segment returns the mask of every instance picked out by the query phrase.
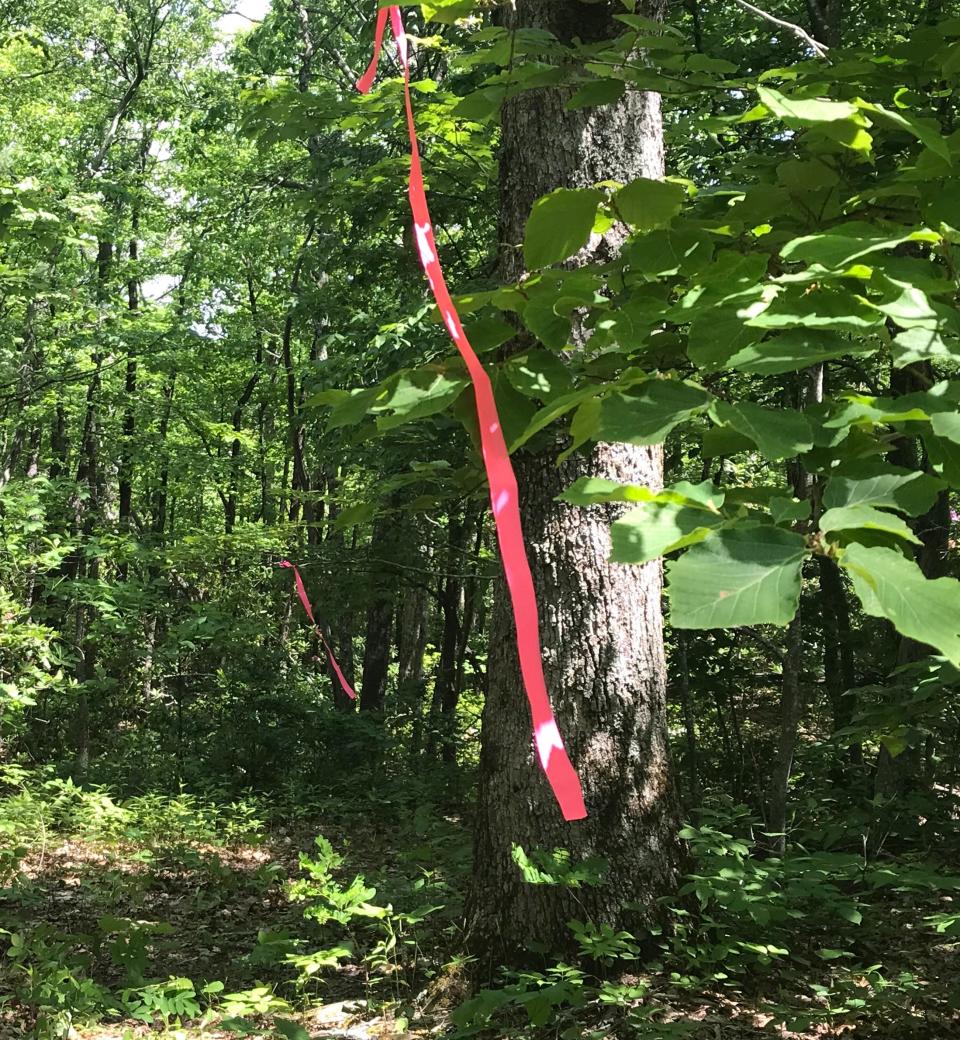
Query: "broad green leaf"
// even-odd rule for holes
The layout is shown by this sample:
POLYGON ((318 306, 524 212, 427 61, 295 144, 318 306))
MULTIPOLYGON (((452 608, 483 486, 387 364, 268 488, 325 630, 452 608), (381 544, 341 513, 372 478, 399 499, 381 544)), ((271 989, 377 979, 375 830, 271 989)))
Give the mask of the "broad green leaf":
POLYGON ((874 252, 893 249, 907 242, 921 241, 926 242, 936 241, 938 236, 930 232, 918 232, 904 227, 897 232, 888 232, 871 223, 854 221, 838 225, 827 231, 790 240, 781 250, 781 256, 788 261, 800 261, 821 266, 829 270, 845 269, 857 260, 874 252))
POLYGON ((337 515, 334 525, 335 529, 342 530, 364 523, 373 518, 376 513, 376 503, 359 503, 343 509, 337 515))
POLYGON ((631 394, 613 393, 603 398, 597 439, 645 445, 662 443, 671 430, 694 415, 705 410, 711 399, 706 391, 689 383, 666 379, 649 379, 631 394))
POLYGON ((380 387, 374 387, 351 391, 349 398, 343 399, 333 407, 327 422, 328 430, 357 424, 366 416, 376 400, 380 392, 380 387))
POLYGON ((750 439, 731 427, 721 426, 715 426, 704 431, 702 438, 702 454, 705 459, 731 456, 753 450, 754 444, 750 439))
POLYGON ((936 435, 960 445, 960 415, 955 411, 935 413, 931 418, 931 427, 936 435))
POLYGON ((840 563, 850 576, 865 611, 872 616, 887 618, 902 635, 934 648, 950 660, 953 665, 960 666, 960 582, 952 578, 927 579, 916 563, 892 549, 876 547, 868 548, 855 543, 843 550, 840 563))
POLYGON ((574 505, 587 506, 613 502, 648 501, 658 498, 658 492, 640 485, 623 485, 604 478, 592 477, 580 477, 557 498, 574 505))
POLYGON ((449 24, 469 16, 477 5, 476 0, 425 0, 420 4, 425 20, 449 24))
POLYGON ((377 417, 377 427, 382 430, 389 430, 411 421, 442 412, 452 405, 469 384, 467 376, 450 375, 437 366, 428 366, 421 369, 402 372, 388 381, 378 395, 372 410, 388 413, 377 417))
POLYGON ((826 533, 862 529, 878 531, 894 535, 907 541, 920 544, 920 540, 905 521, 900 516, 865 505, 855 505, 828 509, 821 518, 819 528, 826 533))
POLYGON ((777 525, 791 524, 809 519, 811 512, 811 502, 805 499, 789 498, 782 496, 775 496, 770 499, 769 506, 771 517, 777 525))
POLYGON ((960 343, 955 339, 945 339, 936 328, 913 327, 899 333, 894 337, 890 346, 894 367, 901 368, 918 361, 949 359, 955 363, 960 362, 960 343))
POLYGON ((704 313, 692 322, 688 334, 687 353, 691 361, 708 373, 731 366, 733 359, 750 350, 764 334, 762 330, 747 326, 734 308, 718 308, 704 313))
POLYGON ((691 71, 724 74, 732 74, 737 72, 737 66, 729 61, 699 53, 695 53, 688 56, 685 63, 687 68, 691 71))
POLYGON ((795 615, 799 602, 802 564, 807 552, 803 537, 783 528, 770 525, 744 524, 736 527, 715 531, 668 566, 671 624, 676 628, 703 629, 762 624, 787 625, 795 615))
POLYGON ((686 196, 686 190, 679 184, 645 178, 640 178, 629 183, 617 192, 614 199, 614 205, 625 221, 638 230, 649 231, 667 226, 680 211, 686 196))
POLYGON ((654 501, 679 505, 689 505, 715 512, 721 508, 725 499, 725 492, 718 488, 709 480, 697 485, 682 481, 662 490, 657 491, 641 485, 621 484, 603 478, 581 477, 557 499, 579 505, 590 505, 614 502, 647 502, 654 501))
POLYGON ((710 238, 704 231, 682 227, 677 229, 664 228, 633 238, 625 247, 622 253, 623 259, 631 271, 637 271, 651 277, 662 278, 678 273, 688 275, 699 273, 711 260, 715 249, 710 238))
POLYGON ((536 201, 526 225, 524 244, 525 263, 528 269, 533 270, 547 267, 571 257, 588 243, 602 194, 596 189, 569 189, 561 188, 536 201))
POLYGON ((884 299, 874 304, 877 311, 890 318, 903 328, 918 328, 955 334, 960 331, 960 323, 954 310, 946 305, 930 299, 926 292, 914 285, 898 283, 890 279, 886 279, 888 286, 884 299))
POLYGON ((927 421, 930 417, 927 407, 933 410, 943 405, 934 400, 928 404, 922 395, 912 395, 894 399, 874 397, 868 395, 851 393, 842 395, 835 413, 822 424, 828 429, 839 429, 856 424, 869 425, 927 421))
POLYGON ((932 469, 954 488, 960 488, 960 444, 948 439, 935 436, 931 433, 922 436, 932 469))
POLYGON ((476 352, 481 353, 495 349, 517 336, 517 329, 502 319, 494 317, 480 317, 465 323, 465 331, 472 347, 476 352))
POLYGON ((475 90, 461 98, 454 108, 452 114, 460 119, 479 122, 484 122, 493 118, 500 110, 506 97, 506 86, 494 85, 475 90))
POLYGON ((274 1018, 273 1023, 274 1030, 287 1040, 310 1040, 310 1035, 306 1029, 300 1024, 294 1021, 280 1018, 274 1018))
MULTIPOLYGON (((497 408, 500 418, 504 437, 510 450, 514 451, 516 443, 523 435, 531 420, 536 413, 536 405, 532 400, 515 389, 502 368, 492 373, 492 382, 497 408)), ((471 407, 475 407, 471 396, 471 407)))
POLYGON ((792 286, 780 291, 766 308, 750 316, 746 323, 757 328, 787 329, 796 327, 843 330, 860 333, 884 325, 884 317, 879 308, 858 295, 843 288, 836 288, 831 284, 818 287, 812 291, 792 286))
POLYGON ((708 510, 669 502, 652 501, 639 505, 611 525, 611 562, 634 564, 643 563, 701 540, 713 529, 725 522, 723 517, 708 510))
POLYGON ((713 511, 719 510, 723 506, 727 493, 715 485, 709 479, 695 485, 687 481, 680 481, 664 489, 661 493, 662 497, 684 503, 695 503, 713 511))
POLYGON ((597 79, 580 87, 566 104, 567 110, 572 110, 609 104, 619 101, 625 95, 626 87, 624 81, 612 79, 597 79))
POLYGON ((504 371, 512 386, 522 394, 546 402, 562 394, 568 393, 574 388, 566 365, 556 354, 543 350, 536 350, 511 358, 504 367, 504 371))
POLYGON ((600 392, 600 388, 596 386, 590 386, 553 399, 535 414, 522 434, 513 444, 513 448, 520 447, 538 433, 568 412, 576 408, 584 401, 595 396, 600 392))
POLYGON ((554 349, 561 349, 567 345, 570 338, 571 322, 569 318, 556 313, 554 306, 560 297, 559 292, 552 296, 543 292, 539 292, 523 306, 521 315, 522 321, 527 328, 544 346, 554 349))
POLYGON ((762 103, 772 114, 784 120, 799 124, 804 124, 852 119, 858 116, 858 108, 849 102, 842 102, 819 99, 802 99, 789 97, 769 87, 759 86, 757 92, 762 103))
POLYGON ((570 423, 569 431, 570 435, 570 444, 558 457, 557 462, 561 462, 579 450, 587 441, 596 439, 600 419, 601 405, 600 398, 590 397, 581 404, 574 413, 570 423))
POLYGON ((891 466, 884 472, 862 477, 837 476, 830 479, 826 486, 823 498, 823 505, 829 509, 848 506, 863 505, 894 509, 912 516, 920 515, 930 508, 942 486, 941 482, 924 473, 902 470, 891 466))
POLYGON ((856 104, 861 110, 867 112, 872 122, 889 125, 909 133, 936 154, 943 158, 948 164, 952 164, 952 158, 948 142, 941 132, 941 128, 935 120, 908 116, 902 112, 888 109, 881 105, 857 99, 856 104))
POLYGON ((875 353, 879 348, 879 341, 874 338, 850 337, 824 329, 797 328, 788 330, 758 342, 752 341, 740 349, 726 361, 724 367, 751 374, 764 375, 774 375, 806 368, 824 361, 846 356, 875 353))
POLYGON ((810 423, 801 413, 788 409, 768 409, 749 402, 733 405, 717 400, 711 410, 719 423, 730 426, 753 442, 765 457, 772 460, 792 458, 813 448, 814 441, 810 423))

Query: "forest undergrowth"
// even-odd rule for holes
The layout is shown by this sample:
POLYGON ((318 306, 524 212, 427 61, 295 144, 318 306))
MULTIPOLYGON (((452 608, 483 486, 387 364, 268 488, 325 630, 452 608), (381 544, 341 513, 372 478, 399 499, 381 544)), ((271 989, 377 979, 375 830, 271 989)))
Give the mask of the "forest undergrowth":
MULTIPOLYGON (((959 876, 948 871, 949 848, 884 852, 873 858, 796 841, 782 860, 763 854, 759 825, 744 808, 718 802, 684 830, 691 850, 686 883, 670 905, 669 926, 662 934, 634 935, 572 920, 580 955, 562 962, 534 950, 525 970, 485 978, 463 952, 462 907, 470 869, 469 806, 450 803, 450 776, 439 774, 403 789, 372 774, 291 799, 150 793, 122 798, 103 788, 83 790, 50 774, 7 769, 1 813, 4 880, 0 910, 5 945, 0 1036, 121 1040, 158 1035, 173 1038, 451 1036, 692 1038, 828 1037, 945 1038, 958 1035, 959 876)), ((577 887, 594 883, 596 866, 516 850, 515 861, 529 883, 577 887)), ((931 817, 926 841, 940 842, 939 821, 931 817)))

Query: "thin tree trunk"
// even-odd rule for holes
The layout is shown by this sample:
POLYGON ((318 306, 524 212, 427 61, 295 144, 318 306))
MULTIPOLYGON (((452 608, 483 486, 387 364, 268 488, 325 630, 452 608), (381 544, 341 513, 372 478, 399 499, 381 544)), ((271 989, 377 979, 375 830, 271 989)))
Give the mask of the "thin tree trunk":
POLYGON ((785 853, 786 839, 789 782, 792 771, 797 742, 798 730, 803 708, 802 695, 799 672, 802 659, 803 641, 802 615, 799 610, 789 627, 787 637, 787 652, 784 659, 779 714, 779 731, 776 756, 771 778, 766 822, 773 850, 781 856, 785 853))
POLYGON ((449 758, 448 749, 453 747, 452 735, 453 719, 460 692, 457 686, 457 663, 460 638, 460 616, 463 594, 463 579, 459 576, 462 572, 466 533, 466 519, 452 512, 448 519, 448 542, 445 574, 439 582, 439 600, 442 623, 439 661, 431 708, 432 729, 428 746, 428 754, 435 755, 438 747, 442 748, 444 760, 449 758))
POLYGON ((677 648, 678 688, 684 721, 686 749, 686 761, 691 805, 698 805, 700 798, 700 789, 698 743, 695 718, 691 696, 688 651, 688 634, 680 630, 677 634, 677 648))
POLYGON ((394 577, 383 561, 389 557, 392 540, 391 535, 396 518, 384 514, 375 521, 370 546, 370 555, 373 561, 376 575, 372 598, 368 607, 361 686, 360 710, 367 712, 380 712, 384 709, 391 645, 391 633, 394 615, 395 593, 394 577))
MULTIPOLYGON (((771 776, 767 810, 767 830, 771 833, 773 850, 781 856, 785 853, 789 787, 804 705, 800 680, 800 670, 803 657, 803 624, 802 612, 799 608, 787 631, 787 649, 783 659, 777 752, 771 776)), ((805 407, 822 403, 824 384, 824 366, 820 363, 807 371, 807 386, 796 393, 805 407)), ((815 500, 813 479, 798 460, 788 466, 788 474, 796 497, 802 500, 815 500)), ((796 525, 799 532, 806 531, 806 523, 796 525)), ((818 504, 813 501, 814 515, 818 504)), ((817 523, 818 518, 815 514, 812 522, 817 523)))
MULTIPOLYGON (((849 605, 839 567, 831 557, 819 556, 818 561, 823 616, 824 662, 825 679, 831 703, 834 731, 843 729, 851 725, 856 714, 857 706, 855 690, 858 684, 850 623, 849 605)), ((863 762, 862 747, 857 741, 848 748, 849 762, 857 767, 863 762)))

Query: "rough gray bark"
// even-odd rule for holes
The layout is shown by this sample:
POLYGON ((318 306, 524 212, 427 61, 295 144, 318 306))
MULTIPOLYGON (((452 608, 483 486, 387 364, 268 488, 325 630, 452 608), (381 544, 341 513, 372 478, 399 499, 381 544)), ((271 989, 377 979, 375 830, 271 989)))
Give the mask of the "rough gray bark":
MULTIPOLYGON (((561 729, 584 786, 589 818, 566 825, 533 756, 529 714, 523 695, 512 618, 502 581, 496 595, 489 656, 489 686, 484 715, 473 885, 468 907, 468 928, 473 947, 485 960, 510 957, 532 940, 560 949, 571 944, 567 921, 573 916, 619 927, 639 927, 656 915, 656 899, 674 886, 679 858, 676 809, 665 722, 665 663, 662 632, 660 566, 624 567, 607 564, 614 507, 574 508, 556 502, 557 495, 584 474, 658 487, 663 479, 661 449, 618 444, 597 446, 556 466, 555 455, 519 454, 515 460, 526 540, 540 607, 545 670, 561 729), (525 884, 510 854, 515 844, 527 850, 566 848, 576 860, 598 855, 609 862, 604 883, 570 892, 554 886, 525 884)), ((564 92, 552 89, 525 93, 504 106, 500 176, 501 278, 509 283, 523 274, 520 242, 533 201, 556 187, 583 187, 602 180, 663 175, 663 145, 659 97, 632 92, 618 105, 567 112, 564 92)), ((613 16, 621 5, 570 0, 518 0, 507 24, 551 30, 561 41, 608 39, 619 34, 613 16)), ((581 262, 613 256, 623 240, 622 228, 592 241, 577 259, 581 262)))

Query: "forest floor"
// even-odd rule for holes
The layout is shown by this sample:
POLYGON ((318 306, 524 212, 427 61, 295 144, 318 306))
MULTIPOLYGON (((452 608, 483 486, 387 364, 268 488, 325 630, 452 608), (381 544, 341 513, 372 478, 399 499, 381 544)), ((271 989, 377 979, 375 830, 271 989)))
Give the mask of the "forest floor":
MULTIPOLYGON (((96 825, 35 830, 17 882, 0 895, 0 921, 11 936, 11 920, 23 922, 0 974, 0 1040, 68 1036, 74 1040, 132 1040, 160 1034, 178 1040, 256 1038, 262 1040, 368 1039, 443 1035, 450 1027, 450 1011, 469 994, 457 946, 459 896, 470 854, 464 824, 455 817, 424 818, 396 826, 300 815, 291 821, 267 825, 247 819, 238 838, 216 836, 216 820, 178 830, 168 811, 152 803, 162 819, 152 821, 141 836, 96 836, 96 825), (303 960, 294 971, 288 958, 339 945, 345 948, 312 968, 303 960), (305 920, 304 908, 323 906, 321 920, 305 920), (313 839, 321 831, 331 844, 319 851, 313 839), (106 993, 120 999, 112 1011, 106 993)), ((886 1040, 944 1040, 960 1036, 957 1008, 959 943, 933 942, 921 924, 930 907, 921 900, 902 900, 888 909, 885 931, 871 940, 891 982, 880 984, 868 969, 849 983, 874 996, 887 985, 890 999, 859 1015, 847 993, 848 1014, 826 1014, 818 1023, 815 1003, 795 971, 768 971, 761 986, 729 986, 673 971, 626 973, 585 1000, 548 969, 531 986, 547 997, 551 1028, 541 1032, 528 995, 516 999, 515 1015, 467 1024, 459 1035, 720 1040, 871 1038, 886 1040), (809 1010, 809 1021, 791 1031, 777 1021, 777 1003, 791 989, 789 1004, 809 1010)))

